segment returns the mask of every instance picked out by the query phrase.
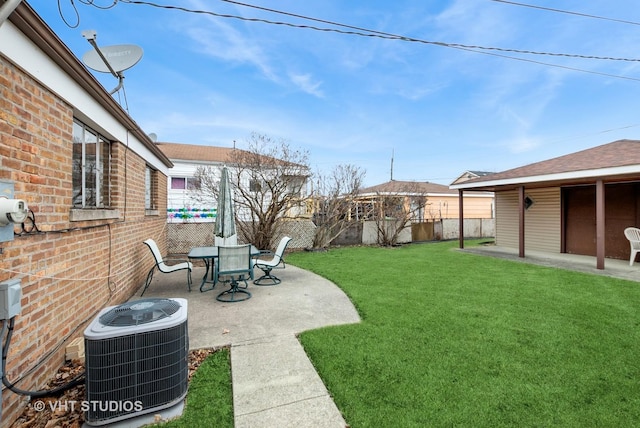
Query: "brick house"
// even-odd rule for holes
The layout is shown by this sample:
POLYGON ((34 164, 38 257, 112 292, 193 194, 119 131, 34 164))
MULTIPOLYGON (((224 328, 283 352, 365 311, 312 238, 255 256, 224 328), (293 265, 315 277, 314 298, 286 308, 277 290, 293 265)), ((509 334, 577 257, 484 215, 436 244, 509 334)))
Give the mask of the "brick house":
MULTIPOLYGON (((153 261, 142 241, 152 237, 165 250, 167 172, 173 165, 27 3, 22 1, 0 26, 0 183, 13 188, 13 196, 26 201, 32 212, 25 224, 15 226, 8 239, 0 241, 0 281, 18 278, 21 282, 21 311, 15 318, 15 327, 7 360, 7 379, 23 390, 40 390, 64 361, 65 346, 79 336, 101 308, 125 302, 138 289, 153 261)), ((17 417, 28 399, 2 387, 3 427, 17 417)))
MULTIPOLYGON (((578 152, 469 180, 451 186, 461 197, 479 191, 495 191, 496 203, 496 244, 502 247, 517 249, 520 257, 525 257, 525 252, 530 250, 552 253, 563 253, 595 256, 597 269, 605 269, 605 258, 627 260, 630 256, 630 246, 623 232, 626 227, 640 225, 640 140, 620 140, 578 152)), ((467 217, 466 202, 462 201, 464 217, 467 217)))

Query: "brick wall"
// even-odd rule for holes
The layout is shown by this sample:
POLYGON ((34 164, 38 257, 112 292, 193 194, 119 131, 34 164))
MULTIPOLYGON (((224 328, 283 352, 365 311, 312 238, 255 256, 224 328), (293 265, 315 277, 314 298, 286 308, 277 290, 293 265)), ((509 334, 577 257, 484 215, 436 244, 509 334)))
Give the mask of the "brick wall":
MULTIPOLYGON (((34 214, 36 227, 27 223, 27 234, 17 225, 13 231, 22 234, 7 242, 0 242, 0 282, 12 278, 21 278, 22 294, 22 311, 17 317, 7 364, 7 378, 22 390, 39 390, 64 362, 64 349, 74 338, 82 336, 84 329, 101 308, 125 301, 141 286, 148 270, 154 264, 149 251, 142 243, 143 239, 154 238, 164 252, 166 248, 166 175, 156 173, 158 193, 155 197, 160 215, 146 215, 144 204, 145 161, 120 142, 114 143, 112 164, 113 206, 121 213, 118 219, 71 222, 70 217, 72 201, 72 108, 0 55, 0 179, 14 182, 15 197, 25 200, 34 214)), ((26 399, 2 387, 2 426, 15 419, 21 412, 26 399)))

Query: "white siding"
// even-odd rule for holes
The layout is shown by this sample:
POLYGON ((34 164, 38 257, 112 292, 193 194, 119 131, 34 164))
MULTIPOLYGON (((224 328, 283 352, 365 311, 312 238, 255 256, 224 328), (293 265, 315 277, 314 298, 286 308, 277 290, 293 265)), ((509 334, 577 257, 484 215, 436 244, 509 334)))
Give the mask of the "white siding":
MULTIPOLYGON (((561 219, 560 188, 550 188, 525 190, 525 194, 535 202, 525 213, 525 250, 545 251, 559 253, 561 246, 561 219)), ((509 191, 496 193, 496 244, 505 247, 518 248, 519 244, 518 239, 519 232, 518 213, 518 190, 509 191)))
POLYGON ((200 202, 192 196, 194 191, 177 189, 172 189, 171 186, 172 177, 187 178, 193 178, 199 165, 197 164, 177 160, 173 160, 174 167, 169 170, 169 177, 167 183, 168 199, 167 203, 168 213, 168 222, 213 222, 216 218, 200 215, 205 213, 209 216, 217 206, 217 202, 213 199, 207 202, 200 202), (188 218, 183 217, 183 213, 189 216, 188 218))

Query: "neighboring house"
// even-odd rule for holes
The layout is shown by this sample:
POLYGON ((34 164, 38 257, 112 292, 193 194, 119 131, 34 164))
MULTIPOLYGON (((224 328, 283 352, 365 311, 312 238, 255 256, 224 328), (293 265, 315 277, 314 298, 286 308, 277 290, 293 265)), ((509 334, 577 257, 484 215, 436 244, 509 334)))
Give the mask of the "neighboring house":
MULTIPOLYGON (((156 146, 173 162, 174 166, 169 172, 170 177, 168 183, 168 221, 173 223, 186 222, 210 222, 215 221, 217 200, 211 198, 202 199, 201 185, 195 174, 199 167, 210 167, 221 170, 223 166, 229 165, 232 154, 238 149, 234 148, 187 144, 160 142, 156 146)), ((299 180, 291 180, 303 191, 298 191, 298 197, 302 200, 306 198, 306 181, 309 175, 299 176, 299 180)), ((264 188, 264 183, 253 182, 248 176, 243 182, 245 189, 258 191, 264 188)), ((305 209, 292 207, 286 215, 297 218, 305 213, 305 209)), ((239 219, 243 220, 243 213, 238 213, 239 219)), ((266 166, 270 162, 265 162, 266 166)))
POLYGON ((454 180, 451 184, 458 184, 468 180, 492 174, 492 172, 478 171, 466 171, 454 180))
MULTIPOLYGON (((405 209, 415 211, 413 221, 419 222, 459 218, 459 202, 457 193, 451 191, 448 186, 429 182, 403 181, 391 180, 391 181, 360 190, 357 200, 359 214, 370 212, 370 207, 382 198, 392 196, 403 198, 405 209), (421 206, 423 198, 426 198, 426 203, 422 208, 421 206)), ((466 210, 465 215, 469 218, 493 218, 493 194, 488 191, 474 194, 465 195, 466 210)))
MULTIPOLYGON (((105 306, 118 304, 128 300, 143 282, 153 260, 142 240, 153 238, 165 249, 166 178, 171 162, 158 148, 27 3, 23 1, 16 7, 17 2, 4 2, 0 8, 0 17, 9 15, 8 21, 0 18, 0 186, 2 194, 25 200, 31 210, 30 217, 23 225, 0 227, 7 232, 0 241, 0 281, 19 279, 21 286, 21 309, 16 318, 6 367, 8 380, 23 390, 40 390, 64 362, 65 348, 74 338, 81 337, 84 329, 105 306)), ((22 411, 27 398, 2 387, 2 426, 8 426, 22 411)))
POLYGON ((193 194, 200 192, 200 183, 196 178, 196 171, 199 166, 223 167, 234 149, 230 148, 199 145, 159 142, 155 145, 170 159, 174 165, 169 172, 168 189, 168 205, 167 216, 169 222, 215 222, 216 200, 202 201, 193 194))
MULTIPOLYGON (((604 258, 626 259, 630 258, 630 246, 623 233, 625 227, 640 225, 640 141, 630 140, 621 140, 552 159, 497 173, 484 176, 450 186, 463 197, 478 191, 495 191, 496 203, 496 245, 518 249, 520 257, 524 257, 526 249, 554 253, 567 253, 596 256, 597 269, 604 269, 604 258)), ((464 217, 468 217, 465 204, 464 217)))

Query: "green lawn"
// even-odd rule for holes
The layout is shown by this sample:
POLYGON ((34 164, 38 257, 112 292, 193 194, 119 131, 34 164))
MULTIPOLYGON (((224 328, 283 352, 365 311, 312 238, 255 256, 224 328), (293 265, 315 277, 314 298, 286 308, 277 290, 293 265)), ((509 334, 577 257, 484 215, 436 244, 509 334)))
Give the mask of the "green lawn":
POLYGON ((181 417, 167 423, 152 425, 166 428, 194 428, 201 427, 232 428, 234 425, 233 404, 231 383, 230 360, 229 349, 223 348, 208 356, 196 371, 190 382, 185 408, 181 417))
POLYGON ((324 253, 295 253, 288 255, 287 262, 315 272, 338 284, 352 299, 362 318, 361 324, 326 328, 304 333, 301 341, 349 425, 353 427, 496 426, 620 427, 640 425, 640 284, 598 276, 547 268, 455 251, 456 242, 407 245, 397 248, 362 247, 334 249, 324 253))

